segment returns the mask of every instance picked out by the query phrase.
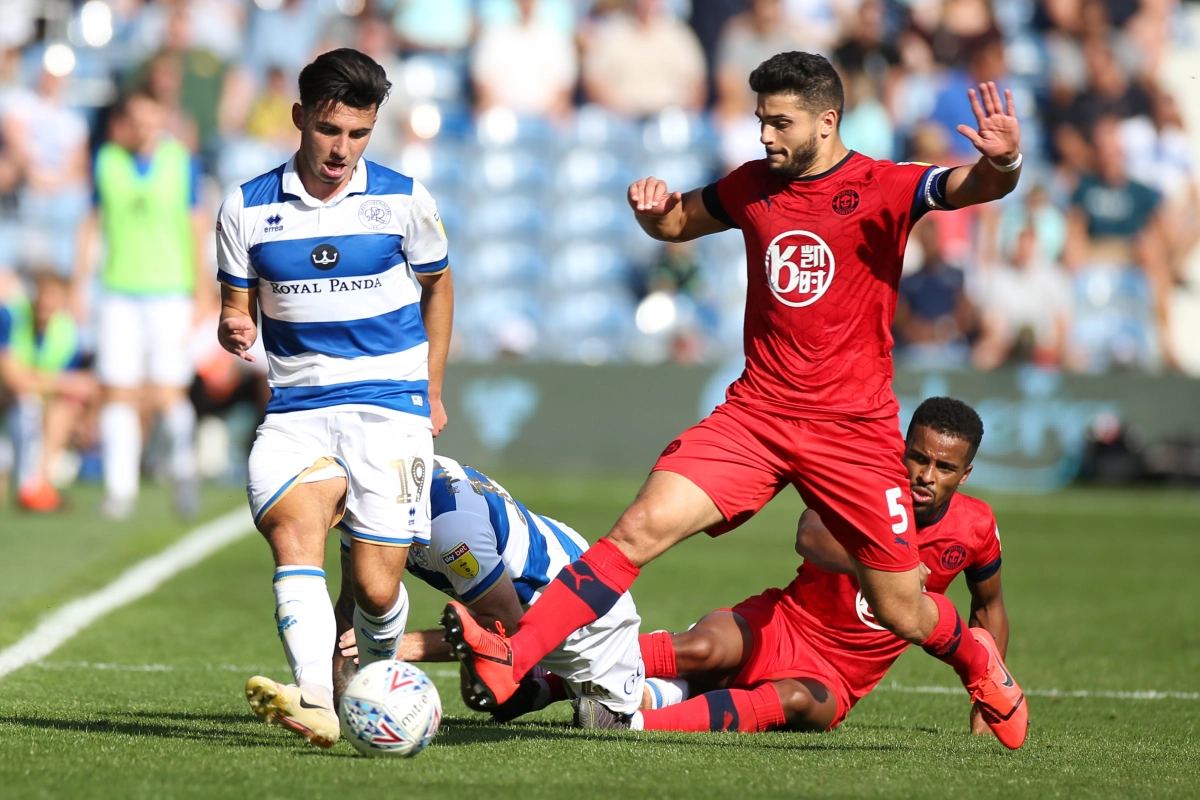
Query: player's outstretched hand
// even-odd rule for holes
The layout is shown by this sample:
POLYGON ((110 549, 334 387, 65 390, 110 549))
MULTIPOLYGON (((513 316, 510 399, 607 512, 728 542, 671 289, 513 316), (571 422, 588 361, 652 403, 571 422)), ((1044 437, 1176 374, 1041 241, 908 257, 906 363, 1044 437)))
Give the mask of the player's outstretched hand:
POLYGON ((247 351, 257 339, 257 331, 254 321, 248 316, 237 316, 224 319, 220 322, 218 330, 218 340, 222 347, 236 356, 248 362, 253 362, 257 359, 247 351))
POLYGON ((994 159, 1001 163, 1007 163, 1015 160, 1019 152, 1019 126, 1016 116, 1011 90, 1005 89, 1003 103, 995 82, 988 82, 968 91, 971 105, 977 120, 978 130, 965 125, 957 125, 957 131, 970 140, 977 150, 990 159, 994 159))
POLYGON ((648 177, 632 184, 629 189, 628 202, 636 214, 648 216, 664 216, 676 207, 682 200, 682 192, 669 192, 664 181, 652 177, 648 177))

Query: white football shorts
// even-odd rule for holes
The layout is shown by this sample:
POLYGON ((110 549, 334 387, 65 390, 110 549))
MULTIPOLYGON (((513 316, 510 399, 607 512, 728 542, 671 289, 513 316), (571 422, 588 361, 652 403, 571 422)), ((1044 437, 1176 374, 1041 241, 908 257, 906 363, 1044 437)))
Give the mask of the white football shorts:
POLYGON ((359 409, 349 410, 332 408, 268 415, 258 429, 249 459, 248 498, 256 523, 295 486, 338 477, 347 478, 344 512, 337 527, 352 538, 363 542, 389 546, 428 545, 430 534, 429 488, 433 470, 433 442, 431 430, 415 417, 413 423, 359 409))
POLYGON ((140 296, 106 293, 99 301, 97 322, 96 369, 99 380, 105 386, 124 389, 135 389, 147 385, 180 388, 189 388, 195 374, 191 346, 194 306, 191 295, 140 296))
POLYGON ((593 697, 615 713, 630 714, 638 709, 642 699, 645 673, 639 640, 641 620, 631 595, 626 591, 608 613, 572 634, 557 648, 539 662, 540 666, 562 678, 570 695, 593 697))

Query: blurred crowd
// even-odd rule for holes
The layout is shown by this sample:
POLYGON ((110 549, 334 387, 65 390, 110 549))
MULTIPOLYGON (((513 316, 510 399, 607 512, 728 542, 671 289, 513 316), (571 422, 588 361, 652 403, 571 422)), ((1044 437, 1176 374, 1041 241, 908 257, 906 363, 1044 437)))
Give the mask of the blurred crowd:
MULTIPOLYGON (((735 231, 686 245, 661 246, 640 233, 624 203, 627 185, 652 174, 686 191, 762 154, 747 74, 776 52, 799 49, 824 53, 840 68, 847 94, 842 134, 849 146, 873 157, 955 165, 977 157, 955 126, 974 122, 965 90, 988 79, 1014 91, 1026 162, 1020 190, 999 205, 927 216, 912 233, 894 331, 900 365, 987 370, 1018 362, 1082 372, 1174 370, 1197 362, 1196 337, 1180 336, 1176 297, 1200 289, 1196 138, 1162 79, 1172 53, 1187 47, 1189 9, 1172 0, 292 0, 7 0, 0 23, 0 302, 0 333, 5 335, 0 403, 32 390, 14 376, 39 357, 13 346, 21 320, 41 348, 51 316, 69 323, 77 355, 56 355, 57 370, 87 364, 97 337, 95 264, 104 258, 97 155, 107 142, 134 151, 136 120, 191 152, 190 203, 197 226, 195 256, 200 276, 215 274, 208 221, 228 189, 286 160, 299 141, 290 117, 299 69, 322 50, 351 45, 380 61, 393 83, 366 156, 419 178, 437 199, 451 243, 458 295, 452 359, 716 363, 739 355, 746 276, 741 236, 735 231), (119 102, 137 92, 141 113, 119 102)), ((182 354, 199 374, 191 399, 201 407, 261 396, 261 375, 244 373, 214 348, 215 287, 198 279, 192 293, 196 339, 182 354)), ((73 384, 39 390, 85 408, 98 391, 73 384)), ((56 432, 51 442, 95 436, 82 414, 76 431, 56 432)), ((40 455, 20 472, 49 474, 40 455)), ((169 408, 142 409, 143 426, 169 408)))

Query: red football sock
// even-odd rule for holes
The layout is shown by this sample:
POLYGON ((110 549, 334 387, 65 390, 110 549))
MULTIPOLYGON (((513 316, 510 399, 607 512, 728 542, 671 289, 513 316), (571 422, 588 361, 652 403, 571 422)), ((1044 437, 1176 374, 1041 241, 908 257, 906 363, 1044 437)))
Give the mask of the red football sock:
POLYGON ((781 700, 773 684, 767 683, 752 690, 736 689, 713 691, 663 709, 642 711, 643 729, 690 732, 715 731, 762 732, 782 728, 786 722, 781 700))
POLYGON ((942 594, 928 592, 925 596, 933 600, 938 607, 939 619, 930 637, 920 644, 926 652, 952 666, 964 684, 968 686, 983 678, 987 671, 989 658, 987 650, 976 640, 960 617, 952 601, 942 594))
POLYGON ((650 678, 654 677, 674 679, 678 677, 675 649, 673 643, 673 634, 666 632, 657 632, 648 634, 640 634, 639 639, 640 648, 646 671, 645 677, 650 678))
POLYGON ((640 571, 608 538, 602 538, 577 560, 563 568, 545 589, 539 599, 521 619, 519 629, 512 639, 514 677, 518 681, 535 665, 574 632, 605 615, 633 583, 640 571))

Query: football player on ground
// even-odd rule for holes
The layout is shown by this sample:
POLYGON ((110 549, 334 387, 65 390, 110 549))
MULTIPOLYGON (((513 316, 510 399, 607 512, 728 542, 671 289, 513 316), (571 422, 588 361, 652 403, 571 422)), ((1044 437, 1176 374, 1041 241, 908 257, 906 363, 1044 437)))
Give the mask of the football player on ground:
MULTIPOLYGON (((881 626, 953 666, 972 698, 986 708, 985 719, 1006 747, 1018 748, 1025 739, 1027 715, 1022 691, 1010 678, 994 645, 970 635, 951 602, 938 593, 923 594, 895 395, 890 337, 905 246, 913 224, 929 210, 957 208, 997 200, 1015 189, 1020 171, 1019 132, 1010 97, 988 82, 969 92, 978 126, 957 128, 983 154, 976 164, 955 168, 877 161, 846 149, 837 132, 843 108, 843 86, 834 68, 822 56, 793 52, 773 56, 751 74, 767 158, 745 164, 714 184, 682 194, 649 177, 630 186, 628 200, 641 227, 654 238, 678 243, 734 227, 743 230, 749 268, 745 336, 746 371, 728 390, 726 402, 666 448, 635 500, 608 534, 556 579, 510 640, 473 623, 465 606, 451 602, 444 613, 444 626, 483 703, 501 704, 517 689, 520 679, 568 634, 604 614, 638 577, 640 567, 699 530, 718 536, 746 521, 789 483, 852 557, 862 592, 881 626)), ((769 687, 760 691, 761 701, 783 714, 777 694, 769 687)))
POLYGON ((270 724, 282 724, 318 746, 331 747, 339 737, 339 722, 332 705, 332 659, 337 629, 323 569, 327 532, 336 525, 351 539, 348 568, 354 600, 353 625, 370 643, 360 656, 365 663, 392 658, 408 617, 407 594, 400 582, 410 545, 429 541, 428 472, 432 472, 432 438, 447 421, 440 397, 454 304, 445 237, 432 196, 417 181, 361 158, 390 86, 382 67, 360 52, 342 49, 323 54, 301 71, 293 121, 302 134, 299 152, 287 163, 240 186, 224 201, 216 228, 223 309, 217 337, 224 348, 246 360, 261 327, 272 392, 249 459, 248 494, 256 525, 270 544, 276 564, 273 583, 278 631, 297 685, 286 687, 264 677, 252 677, 245 688, 252 710, 270 724))
MULTIPOLYGON (((835 728, 858 701, 872 690, 908 645, 881 627, 862 596, 851 559, 812 510, 805 510, 798 527, 796 549, 806 559, 791 584, 706 615, 685 634, 655 633, 641 637, 648 676, 687 680, 688 688, 706 692, 678 705, 624 717, 582 699, 576 701, 576 724, 585 727, 688 731, 732 730, 750 732, 780 729, 819 731, 835 728), (758 702, 768 690, 778 695, 778 704, 758 702)), ((961 571, 971 592, 970 634, 977 639, 992 640, 1003 655, 1010 632, 1001 587, 1001 548, 995 518, 987 503, 956 492, 972 472, 971 463, 984 431, 976 411, 960 401, 942 397, 925 400, 915 412, 908 431, 904 461, 908 471, 915 526, 913 535, 922 563, 926 591, 943 594, 961 571)), ((975 733, 986 731, 980 701, 972 708, 971 725, 975 733)))
MULTIPOLYGON (((485 474, 440 455, 436 456, 429 492, 433 518, 429 544, 411 549, 406 567, 409 573, 470 607, 479 623, 512 631, 559 570, 588 550, 586 541, 569 526, 530 511, 485 474)), ((539 663, 544 672, 527 677, 512 698, 502 706, 485 709, 501 722, 569 697, 586 698, 617 718, 627 718, 643 701, 644 670, 639 643, 640 618, 630 595, 625 592, 605 615, 571 635, 539 663)), ((348 622, 354 601, 348 580, 344 578, 337 608, 342 636, 333 667, 338 698, 354 673, 357 634, 348 622)), ((409 662, 454 661, 454 657, 441 629, 405 633, 395 657, 409 662)), ((343 561, 348 551, 347 536, 342 537, 343 561)))

